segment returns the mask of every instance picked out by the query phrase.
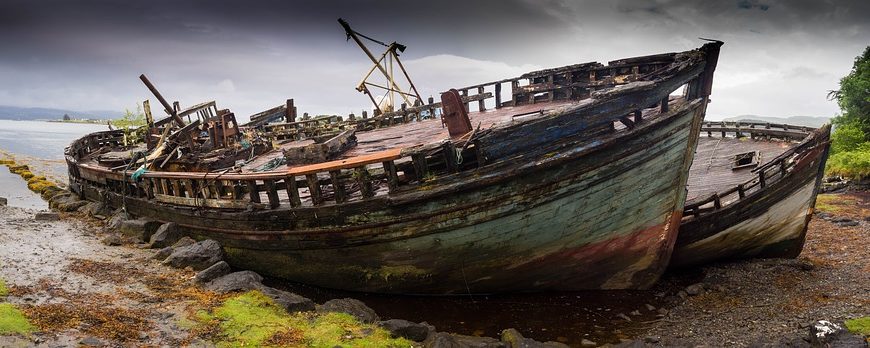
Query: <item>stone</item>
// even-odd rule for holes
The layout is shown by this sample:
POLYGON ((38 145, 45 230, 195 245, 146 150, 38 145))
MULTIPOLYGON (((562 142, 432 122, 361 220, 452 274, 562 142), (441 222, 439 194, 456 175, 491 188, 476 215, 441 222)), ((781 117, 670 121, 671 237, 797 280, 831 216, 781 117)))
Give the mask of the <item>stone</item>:
POLYGON ((150 238, 161 225, 159 222, 145 219, 135 219, 131 220, 123 220, 117 230, 120 233, 140 241, 148 241, 150 238))
POLYGON ((677 296, 681 299, 685 299, 689 296, 687 292, 682 290, 680 290, 677 294, 677 296))
POLYGON ((656 336, 647 336, 644 338, 644 342, 649 343, 657 343, 661 340, 660 337, 656 336))
POLYGON ((159 226, 155 232, 150 237, 149 243, 151 248, 163 248, 171 245, 177 242, 182 237, 177 224, 174 222, 168 222, 170 223, 165 223, 159 226))
POLYGON ((645 308, 649 311, 651 311, 651 312, 656 310, 656 307, 650 304, 645 304, 645 308))
POLYGON ((189 237, 185 236, 184 236, 176 242, 171 245, 172 248, 178 248, 191 245, 196 243, 196 241, 189 237))
POLYGON ((122 238, 119 235, 115 234, 110 234, 101 239, 101 241, 104 245, 111 246, 118 246, 123 244, 122 238))
POLYGON ((264 287, 261 282, 263 277, 252 271, 241 271, 228 274, 213 280, 205 286, 206 289, 220 293, 225 293, 258 289, 264 287))
POLYGON ((827 220, 831 218, 833 216, 829 213, 823 212, 820 212, 813 214, 818 218, 827 220))
POLYGON ((529 338, 524 337, 515 329, 511 328, 502 331, 501 336, 501 341, 506 344, 510 348, 567 348, 568 346, 562 343, 550 341, 542 343, 529 338))
POLYGON ((580 345, 582 347, 587 348, 596 347, 597 345, 597 343, 593 341, 586 339, 582 339, 580 345))
POLYGON ((37 212, 33 218, 37 221, 56 221, 60 219, 58 214, 54 212, 37 212))
POLYGON ((629 313, 629 314, 633 316, 640 316, 641 314, 642 313, 638 310, 635 310, 629 313))
POLYGON ((184 268, 189 266, 197 271, 205 269, 215 264, 223 259, 223 251, 219 243, 213 240, 206 240, 182 247, 174 247, 172 254, 163 261, 163 264, 177 268, 184 268))
POLYGON ((842 227, 847 227, 858 226, 860 223, 856 221, 852 220, 848 221, 843 221, 836 224, 842 227))
POLYGON ((312 300, 294 293, 263 286, 260 290, 263 294, 269 297, 277 304, 284 308, 288 313, 313 311, 316 309, 316 305, 312 300))
POLYGON ((694 284, 690 285, 685 289, 686 294, 690 296, 695 296, 700 294, 703 293, 704 289, 703 284, 699 283, 694 284))
POLYGON ((850 222, 852 219, 845 217, 832 217, 830 221, 834 223, 850 222))
POLYGON ((166 259, 167 257, 171 255, 174 249, 171 247, 167 247, 160 250, 151 257, 151 259, 156 260, 162 261, 166 259))
POLYGON ((94 216, 105 215, 109 214, 108 210, 105 204, 101 202, 89 202, 78 209, 78 212, 85 214, 87 216, 94 216))
POLYGON ((108 230, 117 230, 120 226, 123 221, 128 219, 127 215, 122 209, 118 209, 111 213, 110 218, 106 221, 105 228, 108 230))
POLYGON ((82 200, 76 195, 71 193, 62 193, 64 194, 59 194, 52 197, 49 202, 49 207, 63 212, 71 212, 77 210, 88 203, 88 201, 82 200))
POLYGON ((317 308, 318 312, 340 312, 349 314, 357 318, 361 322, 369 324, 379 321, 379 317, 374 310, 367 306, 361 301, 350 298, 344 298, 329 300, 317 308))
POLYGON ((53 198, 55 196, 69 191, 67 191, 54 186, 49 186, 44 189, 41 195, 44 200, 49 200, 53 198))
POLYGON ((629 322, 633 320, 628 316, 623 313, 620 313, 616 315, 617 317, 629 322))
POLYGON ((195 282, 200 283, 206 283, 210 281, 228 274, 231 272, 231 268, 227 262, 223 261, 219 261, 213 265, 197 273, 194 278, 195 282))
POLYGON ((424 347, 433 348, 509 348, 505 343, 489 337, 481 337, 452 334, 441 332, 439 332, 432 335, 431 339, 424 343, 424 347))
POLYGON ((82 339, 79 343, 84 346, 95 347, 100 347, 105 346, 103 342, 97 338, 93 337, 89 337, 82 339))
POLYGON ((8 202, 7 198, 3 197, 0 197, 0 206, 7 206, 8 202))
POLYGON ((814 347, 866 347, 867 344, 863 336, 850 333, 840 325, 826 320, 819 320, 809 326, 809 343, 814 347))
POLYGON ((413 341, 420 342, 424 341, 429 336, 429 327, 424 325, 401 319, 389 319, 391 320, 381 321, 377 324, 390 332, 393 338, 402 337, 413 341))

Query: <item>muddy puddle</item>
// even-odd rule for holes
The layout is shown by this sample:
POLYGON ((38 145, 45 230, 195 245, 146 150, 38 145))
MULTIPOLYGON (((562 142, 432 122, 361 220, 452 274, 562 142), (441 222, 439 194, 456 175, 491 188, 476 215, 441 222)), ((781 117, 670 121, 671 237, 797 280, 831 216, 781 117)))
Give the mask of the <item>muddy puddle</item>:
POLYGON ((348 292, 325 289, 268 278, 266 284, 308 297, 319 303, 336 298, 351 297, 363 301, 380 315, 382 320, 395 318, 432 324, 439 330, 467 335, 499 337, 502 330, 514 327, 525 336, 540 341, 556 341, 578 347, 584 338, 600 344, 617 343, 622 339, 641 335, 658 320, 662 311, 671 308, 669 295, 701 278, 700 273, 682 274, 667 274, 666 279, 653 289, 642 291, 597 291, 539 294, 453 296, 447 297, 425 296, 398 296, 348 292))

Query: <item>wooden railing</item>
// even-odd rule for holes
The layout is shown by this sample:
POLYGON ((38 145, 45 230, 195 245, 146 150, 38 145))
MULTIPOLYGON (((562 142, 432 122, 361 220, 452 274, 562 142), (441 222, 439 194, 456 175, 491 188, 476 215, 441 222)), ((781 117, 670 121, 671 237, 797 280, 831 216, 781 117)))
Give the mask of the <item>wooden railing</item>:
POLYGON ((797 159, 801 154, 814 146, 818 145, 820 141, 814 132, 815 128, 782 124, 774 124, 763 122, 709 122, 705 121, 702 125, 701 132, 710 136, 721 134, 721 137, 749 137, 753 139, 766 138, 766 139, 775 138, 787 140, 800 140, 801 142, 769 161, 760 165, 752 170, 756 177, 720 192, 716 192, 708 196, 690 201, 685 205, 683 213, 684 219, 694 217, 716 211, 733 204, 756 192, 763 190, 768 186, 782 179, 794 169, 797 159))

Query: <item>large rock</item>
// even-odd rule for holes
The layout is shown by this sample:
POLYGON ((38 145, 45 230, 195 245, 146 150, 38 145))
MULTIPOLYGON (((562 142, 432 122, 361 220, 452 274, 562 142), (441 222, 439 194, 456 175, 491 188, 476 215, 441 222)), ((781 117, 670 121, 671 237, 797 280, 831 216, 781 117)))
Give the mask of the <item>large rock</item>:
POLYGON ((338 312, 350 314, 362 322, 370 324, 379 321, 380 318, 374 310, 367 306, 361 301, 350 298, 343 298, 330 300, 318 307, 318 312, 338 312))
POLYGON ((430 331, 430 327, 422 324, 415 323, 410 321, 399 319, 390 319, 392 320, 382 321, 377 324, 390 332, 392 337, 396 338, 399 337, 405 338, 413 341, 420 342, 424 341, 428 336, 430 331))
POLYGON ((505 343, 490 337, 481 337, 452 334, 441 332, 437 332, 424 343, 424 347, 431 348, 509 348, 509 346, 505 343))
POLYGON ((196 241, 191 238, 187 236, 185 236, 181 238, 176 242, 171 245, 172 248, 178 248, 187 246, 192 245, 196 243, 196 241))
POLYGON ((260 291, 264 294, 272 299, 275 303, 279 305, 290 313, 297 312, 311 311, 315 310, 316 305, 312 300, 293 293, 263 286, 260 291))
POLYGON ((523 337, 516 329, 510 328, 501 332, 501 341, 506 344, 508 348, 568 348, 568 346, 562 343, 556 342, 546 342, 544 343, 536 341, 532 339, 523 337))
POLYGON ((161 225, 161 223, 156 221, 144 219, 135 219, 133 220, 125 220, 121 222, 117 230, 117 231, 126 236, 145 242, 149 240, 150 238, 161 225))
POLYGON ((116 230, 120 227, 122 222, 128 219, 129 217, 123 210, 119 208, 112 212, 110 216, 106 222, 104 227, 108 230, 116 230))
POLYGON ((220 261, 196 274, 194 278, 195 282, 200 283, 206 283, 223 276, 228 274, 231 272, 231 268, 228 263, 224 261, 220 261))
POLYGON ((34 219, 37 221, 56 221, 60 219, 59 215, 57 213, 53 212, 38 212, 34 215, 34 219))
POLYGON ((50 200, 51 199, 55 196, 62 194, 69 191, 67 191, 62 189, 55 186, 49 186, 44 189, 41 194, 42 198, 46 200, 50 200))
POLYGON ((8 202, 7 198, 3 197, 0 197, 0 206, 5 206, 9 203, 8 202))
POLYGON ((867 347, 868 345, 863 336, 850 333, 840 325, 826 320, 820 320, 809 326, 809 338, 810 344, 814 347, 867 347))
POLYGON ((252 271, 241 271, 228 274, 213 280, 206 285, 206 289, 220 293, 226 293, 240 291, 244 291, 263 288, 264 286, 261 282, 263 278, 258 274, 252 271))
POLYGON ((97 217, 104 217, 111 213, 105 204, 101 202, 90 202, 85 205, 79 208, 78 212, 85 214, 86 216, 97 217))
POLYGON ((81 207, 89 203, 88 201, 82 200, 77 196, 71 193, 62 193, 64 194, 59 194, 51 198, 49 202, 49 207, 63 212, 70 212, 78 210, 81 207))
POLYGON ((175 248, 170 256, 163 261, 163 264, 178 268, 190 267, 197 271, 205 269, 215 264, 223 259, 223 252, 219 243, 213 240, 205 240, 191 245, 175 248))
POLYGON ((156 260, 163 261, 172 254, 172 253, 174 249, 173 247, 167 247, 160 250, 151 257, 151 259, 156 260))
POLYGON ((171 222, 160 225, 158 229, 151 235, 149 243, 152 248, 163 248, 171 245, 178 241, 181 237, 181 234, 179 230, 178 225, 174 222, 171 222))

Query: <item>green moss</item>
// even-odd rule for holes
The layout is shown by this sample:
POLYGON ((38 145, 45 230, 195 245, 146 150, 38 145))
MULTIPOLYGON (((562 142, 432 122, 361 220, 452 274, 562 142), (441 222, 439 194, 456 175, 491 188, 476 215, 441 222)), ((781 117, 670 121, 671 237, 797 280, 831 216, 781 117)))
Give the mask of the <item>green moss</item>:
POLYGON ((333 347, 337 346, 352 347, 407 347, 412 345, 410 341, 391 338, 388 332, 374 325, 362 324, 350 315, 339 313, 318 314, 309 312, 289 314, 277 305, 269 298, 258 291, 251 291, 226 300, 223 304, 211 312, 199 311, 191 319, 203 326, 215 326, 218 332, 217 343, 218 347, 270 346, 333 347))
POLYGON ((815 209, 817 212, 834 213, 839 212, 844 205, 852 205, 856 203, 856 199, 844 197, 843 196, 834 194, 818 194, 816 200, 815 209))
POLYGON ((9 292, 4 280, 2 279, 0 279, 0 297, 4 297, 7 296, 9 292))
POLYGON ((7 335, 14 334, 27 335, 34 331, 34 327, 29 322, 22 312, 13 305, 8 303, 0 303, 0 335, 7 335))
POLYGON ((850 332, 866 336, 870 336, 870 317, 863 317, 859 318, 851 319, 845 321, 845 325, 850 332))

